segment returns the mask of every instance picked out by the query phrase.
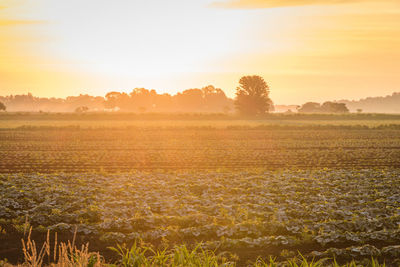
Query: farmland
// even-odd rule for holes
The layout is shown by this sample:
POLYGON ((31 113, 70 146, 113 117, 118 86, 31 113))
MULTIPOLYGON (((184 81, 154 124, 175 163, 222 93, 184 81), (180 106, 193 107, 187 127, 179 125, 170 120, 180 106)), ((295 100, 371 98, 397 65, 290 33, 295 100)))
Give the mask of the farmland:
POLYGON ((0 131, 2 159, 0 163, 0 173, 25 172, 42 172, 47 173, 58 172, 117 171, 126 171, 140 169, 210 169, 233 168, 237 169, 252 168, 282 168, 341 167, 345 168, 390 167, 400 167, 400 129, 360 129, 348 130, 342 128, 334 129, 291 128, 282 130, 269 127, 262 129, 233 128, 229 129, 216 129, 204 127, 197 129, 177 128, 173 129, 81 129, 7 130, 0 131))
POLYGON ((26 118, 20 117, 14 121, 8 118, 0 123, 0 258, 7 258, 14 262, 22 260, 21 241, 27 228, 32 227, 34 239, 43 240, 48 229, 59 234, 60 240, 70 238, 76 228, 79 243, 89 242, 91 250, 98 251, 111 262, 116 257, 107 247, 125 243, 130 244, 139 239, 157 246, 194 245, 201 243, 203 248, 235 254, 238 266, 244 266, 260 257, 274 256, 281 262, 301 254, 308 258, 336 257, 339 261, 361 260, 373 257, 395 264, 400 255, 400 132, 397 121, 392 116, 386 120, 348 120, 335 118, 324 121, 307 119, 305 123, 277 119, 268 122, 224 120, 206 121, 199 125, 180 120, 172 121, 150 121, 145 125, 138 125, 136 121, 129 121, 129 125, 110 124, 94 119, 97 127, 83 119, 78 126, 67 119, 63 125, 53 125, 46 119, 26 123, 26 118))

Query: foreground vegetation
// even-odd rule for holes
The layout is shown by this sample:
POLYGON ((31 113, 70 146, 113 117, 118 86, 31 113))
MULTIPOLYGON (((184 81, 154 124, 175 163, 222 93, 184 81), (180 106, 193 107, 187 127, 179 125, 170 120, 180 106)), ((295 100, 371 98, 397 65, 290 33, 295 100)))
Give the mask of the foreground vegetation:
POLYGON ((202 241, 202 248, 214 251, 236 254, 240 265, 256 260, 258 256, 274 256, 280 261, 289 259, 300 253, 308 259, 334 257, 343 261, 375 257, 390 262, 400 257, 400 214, 399 169, 334 170, 322 169, 318 170, 247 171, 229 172, 208 171, 152 172, 140 172, 102 175, 93 173, 77 174, 0 174, 1 193, 0 210, 1 222, 0 251, 10 251, 2 256, 12 255, 10 248, 15 248, 14 260, 22 259, 20 241, 29 227, 33 228, 32 237, 39 242, 48 229, 58 233, 60 241, 71 239, 76 228, 80 245, 90 241, 92 250, 99 252, 107 258, 113 257, 107 247, 122 243, 131 244, 140 239, 157 247, 174 247, 183 243, 192 248, 202 241))
MULTIPOLYGON (((235 256, 225 253, 215 254, 215 251, 202 249, 201 244, 192 249, 188 249, 185 245, 176 246, 172 249, 154 250, 153 247, 142 243, 135 243, 130 247, 123 246, 111 247, 109 249, 115 252, 119 258, 115 263, 106 263, 103 257, 99 253, 89 252, 89 244, 83 245, 80 249, 75 246, 75 236, 72 242, 57 244, 57 235, 55 235, 55 244, 51 245, 49 231, 47 234, 47 239, 40 249, 34 241, 30 239, 30 231, 26 241, 23 239, 24 262, 21 264, 13 265, 5 261, 0 261, 0 267, 40 267, 44 266, 63 267, 73 267, 77 266, 86 267, 116 267, 121 266, 125 267, 169 266, 173 267, 200 266, 218 267, 233 266, 237 266, 235 256)), ((264 267, 286 266, 295 267, 322 267, 326 266, 337 267, 357 267, 361 266, 382 267, 386 267, 385 263, 381 264, 374 258, 360 262, 353 261, 343 264, 338 264, 335 258, 331 259, 327 258, 316 261, 313 258, 310 262, 300 254, 300 255, 284 262, 278 262, 272 257, 265 259, 258 257, 255 262, 250 262, 245 266, 264 267)))

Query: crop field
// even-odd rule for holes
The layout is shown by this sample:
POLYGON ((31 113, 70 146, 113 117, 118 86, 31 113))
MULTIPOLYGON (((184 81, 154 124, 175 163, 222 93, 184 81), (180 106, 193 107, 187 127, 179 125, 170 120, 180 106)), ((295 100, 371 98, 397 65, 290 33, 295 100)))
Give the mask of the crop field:
POLYGON ((205 128, 193 129, 179 128, 173 129, 86 129, 82 130, 66 129, 6 130, 0 131, 0 149, 2 156, 0 163, 0 173, 27 172, 42 172, 46 173, 59 172, 118 171, 122 172, 139 169, 199 169, 291 168, 313 168, 317 167, 342 168, 400 167, 400 129, 359 129, 349 130, 345 128, 332 129, 328 128, 317 129, 309 128, 302 129, 292 128, 282 130, 270 128, 264 130, 242 128, 222 129, 205 128))
POLYGON ((342 260, 370 256, 394 259, 400 256, 400 228, 400 183, 398 170, 335 170, 326 169, 320 170, 209 172, 195 172, 153 173, 139 172, 106 175, 102 174, 0 174, 1 196, 0 214, 2 224, 5 230, 1 250, 6 250, 13 240, 7 233, 22 235, 27 216, 34 230, 44 233, 48 229, 60 233, 72 233, 77 225, 78 236, 85 240, 94 240, 92 248, 100 250, 116 243, 129 243, 139 238, 155 244, 164 242, 168 244, 204 242, 206 248, 235 252, 244 263, 261 255, 272 255, 282 258, 295 256, 298 250, 307 256, 324 257, 334 255, 342 260))
POLYGON ((373 257, 397 267, 400 251, 400 128, 396 126, 374 125, 370 127, 345 123, 332 125, 321 123, 297 125, 240 125, 226 121, 216 125, 184 126, 170 122, 164 127, 111 127, 107 128, 59 127, 39 127, 35 124, 17 128, 0 127, 0 259, 8 258, 12 263, 23 262, 21 239, 32 226, 32 237, 39 243, 45 240, 47 230, 58 234, 59 240, 70 240, 76 230, 78 244, 89 242, 90 250, 99 252, 109 262, 116 260, 116 254, 107 247, 125 244, 130 245, 139 240, 157 247, 170 247, 185 244, 190 248, 200 244, 203 249, 229 253, 238 266, 245 266, 261 257, 274 257, 278 261, 285 261, 301 254, 308 259, 336 258, 340 262, 369 260, 373 257))

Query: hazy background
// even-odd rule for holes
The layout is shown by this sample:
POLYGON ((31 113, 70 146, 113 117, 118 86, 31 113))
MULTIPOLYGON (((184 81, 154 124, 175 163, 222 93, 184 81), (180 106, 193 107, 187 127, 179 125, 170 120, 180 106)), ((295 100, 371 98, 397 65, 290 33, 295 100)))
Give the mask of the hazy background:
POLYGON ((129 92, 136 87, 155 88, 158 92, 174 94, 187 88, 201 88, 209 84, 223 89, 228 97, 233 97, 238 80, 242 75, 255 74, 262 75, 271 87, 271 99, 278 104, 301 104, 307 101, 321 101, 339 99, 356 99, 372 96, 388 95, 400 89, 400 2, 390 0, 364 0, 344 1, 330 0, 286 0, 282 1, 264 0, 215 1, 211 0, 186 1, 182 0, 149 0, 145 1, 131 0, 73 0, 65 1, 43 0, 0 0, 0 95, 19 94, 30 92, 36 96, 47 96, 64 97, 72 95, 87 94, 103 96, 112 90, 129 92))

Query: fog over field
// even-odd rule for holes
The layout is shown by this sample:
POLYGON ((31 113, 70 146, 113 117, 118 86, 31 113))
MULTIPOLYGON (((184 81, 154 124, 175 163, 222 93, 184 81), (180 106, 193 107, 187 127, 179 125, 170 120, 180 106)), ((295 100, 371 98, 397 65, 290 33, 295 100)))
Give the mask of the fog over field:
MULTIPOLYGON (((142 88, 133 90, 129 95, 116 92, 110 93, 104 97, 98 96, 96 97, 87 95, 73 96, 65 98, 54 98, 36 97, 31 94, 19 95, 0 96, 0 101, 6 105, 8 111, 13 112, 75 112, 78 108, 83 106, 88 107, 88 111, 115 111, 136 112, 140 113, 147 112, 188 112, 223 113, 235 113, 234 99, 227 97, 223 91, 213 86, 208 86, 201 89, 194 89, 186 90, 175 95, 163 94, 159 94, 154 90, 149 90, 142 88), (122 98, 120 100, 112 99, 116 97, 122 98)), ((380 113, 400 113, 400 93, 393 93, 392 95, 377 97, 370 97, 357 100, 338 100, 334 102, 345 103, 351 112, 380 113)), ((300 105, 279 104, 275 104, 273 112, 296 112, 300 105)))

